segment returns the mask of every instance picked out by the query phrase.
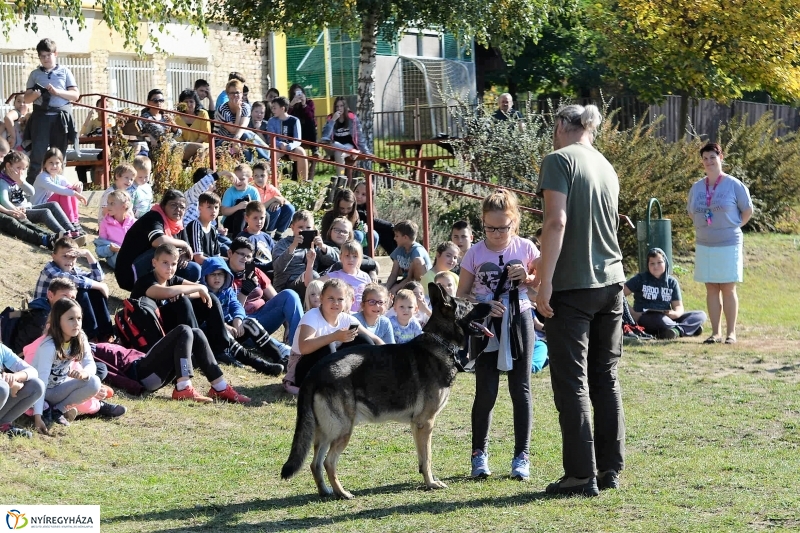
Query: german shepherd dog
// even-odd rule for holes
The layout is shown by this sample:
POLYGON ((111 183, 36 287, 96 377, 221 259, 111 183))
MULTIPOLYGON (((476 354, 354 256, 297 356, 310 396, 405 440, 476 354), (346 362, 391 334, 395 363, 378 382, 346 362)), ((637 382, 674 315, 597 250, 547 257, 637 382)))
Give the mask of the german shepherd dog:
POLYGON ((438 284, 430 283, 429 290, 432 307, 432 314, 421 335, 406 344, 352 346, 324 358, 312 368, 300 387, 296 427, 289 457, 281 472, 282 479, 291 478, 299 471, 313 442, 314 449, 311 470, 320 495, 325 496, 332 494, 348 500, 354 496, 344 489, 337 476, 337 463, 356 425, 371 422, 380 423, 391 420, 410 423, 416 447, 420 472, 428 489, 446 488, 445 484, 433 476, 431 466, 431 435, 436 417, 446 404, 457 372, 455 360, 459 349, 464 348, 468 336, 492 335, 481 323, 490 314, 491 306, 487 304, 473 304, 463 299, 449 297, 438 284), (327 486, 323 477, 323 464, 333 490, 327 486))

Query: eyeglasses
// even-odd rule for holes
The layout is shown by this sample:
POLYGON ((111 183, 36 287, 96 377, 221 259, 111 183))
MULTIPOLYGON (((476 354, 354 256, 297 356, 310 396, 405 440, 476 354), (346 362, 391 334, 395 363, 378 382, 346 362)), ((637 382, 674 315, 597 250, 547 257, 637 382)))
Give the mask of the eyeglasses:
POLYGON ((173 210, 180 211, 185 211, 186 209, 186 204, 181 203, 169 202, 168 204, 167 202, 167 207, 173 210))
POLYGON ((371 306, 379 305, 383 305, 387 303, 387 302, 383 300, 369 299, 370 300, 366 300, 366 303, 371 306))
POLYGON ((349 234, 349 231, 344 229, 332 229, 331 232, 334 233, 341 234, 339 235, 344 235, 349 234))
POLYGON ((254 255, 237 251, 233 253, 239 256, 240 258, 246 262, 248 262, 252 260, 254 255))
POLYGON ((166 101, 163 99, 152 99, 151 102, 158 104, 164 103, 166 101))
POLYGON ((497 232, 501 234, 505 234, 509 232, 511 228, 511 225, 507 226, 501 227, 483 226, 486 233, 492 233, 497 232))

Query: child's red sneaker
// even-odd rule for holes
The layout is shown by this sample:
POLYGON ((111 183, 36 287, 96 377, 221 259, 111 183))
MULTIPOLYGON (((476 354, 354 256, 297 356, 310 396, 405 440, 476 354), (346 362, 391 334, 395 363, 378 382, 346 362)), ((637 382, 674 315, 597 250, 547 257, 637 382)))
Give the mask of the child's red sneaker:
POLYGON ((237 392, 228 384, 227 388, 222 391, 217 391, 212 387, 209 391, 208 396, 214 399, 235 403, 246 404, 251 402, 250 398, 237 392))
POLYGON ((173 390, 172 397, 175 400, 192 400, 199 403, 209 403, 214 402, 212 398, 202 395, 191 386, 184 389, 179 391, 177 388, 173 390))

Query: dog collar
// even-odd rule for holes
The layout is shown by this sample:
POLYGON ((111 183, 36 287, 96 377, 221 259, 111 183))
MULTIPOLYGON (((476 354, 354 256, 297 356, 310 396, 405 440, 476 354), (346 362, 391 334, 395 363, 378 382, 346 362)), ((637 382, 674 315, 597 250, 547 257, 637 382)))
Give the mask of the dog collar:
POLYGON ((441 345, 446 349, 455 357, 459 351, 459 347, 452 343, 447 341, 437 334, 428 332, 428 334, 441 345))

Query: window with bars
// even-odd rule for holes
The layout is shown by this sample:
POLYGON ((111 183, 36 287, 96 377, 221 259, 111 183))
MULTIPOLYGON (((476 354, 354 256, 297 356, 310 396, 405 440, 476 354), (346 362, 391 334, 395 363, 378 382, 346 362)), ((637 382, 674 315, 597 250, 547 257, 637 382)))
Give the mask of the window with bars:
MULTIPOLYGON (((69 69, 72 73, 78 86, 79 91, 83 94, 98 92, 93 90, 92 81, 93 65, 90 57, 70 56, 58 55, 58 62, 69 69)), ((90 110, 79 106, 73 106, 73 116, 77 127, 80 128, 84 121, 90 110)), ((81 102, 90 105, 95 105, 96 99, 82 99, 81 102)))
POLYGON ((22 54, 12 54, 4 53, 0 55, 0 90, 2 90, 2 99, 0 99, 0 116, 4 116, 7 111, 13 108, 13 102, 6 104, 5 101, 11 94, 25 91, 26 87, 26 83, 30 72, 22 54))
POLYGON ((207 63, 196 63, 180 59, 176 59, 167 61, 166 71, 167 77, 166 97, 168 101, 168 107, 172 108, 177 104, 180 93, 185 89, 193 89, 195 81, 199 79, 204 79, 208 81, 212 76, 207 63))
MULTIPOLYGON (((109 91, 110 95, 126 100, 142 103, 146 102, 147 93, 154 87, 154 78, 156 71, 153 61, 115 58, 109 60, 108 66, 109 84, 109 91)), ((128 107, 132 104, 118 103, 118 107, 128 107)))

